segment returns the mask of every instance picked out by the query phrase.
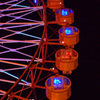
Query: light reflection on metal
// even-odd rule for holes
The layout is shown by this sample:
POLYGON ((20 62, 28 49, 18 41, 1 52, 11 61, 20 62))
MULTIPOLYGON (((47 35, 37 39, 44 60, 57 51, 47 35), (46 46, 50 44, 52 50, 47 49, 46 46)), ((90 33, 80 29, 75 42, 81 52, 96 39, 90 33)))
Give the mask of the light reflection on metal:
MULTIPOLYGON (((34 7, 30 7, 26 5, 22 5, 22 2, 26 1, 24 0, 9 0, 9 1, 1 3, 0 2, 0 7, 1 5, 6 7, 7 8, 0 9, 1 13, 0 14, 0 18, 4 18, 4 17, 8 19, 6 22, 4 22, 0 20, 0 31, 4 31, 4 32, 0 38, 0 63, 4 64, 3 65, 3 69, 0 69, 0 73, 3 73, 3 75, 12 77, 12 80, 2 79, 0 79, 1 82, 5 82, 6 84, 10 83, 13 84, 17 81, 13 81, 14 77, 16 79, 20 79, 17 76, 9 72, 13 71, 17 72, 21 70, 23 70, 27 68, 27 64, 23 64, 26 62, 30 62, 32 57, 33 57, 32 52, 31 55, 25 52, 24 51, 29 48, 34 48, 38 46, 40 42, 41 38, 41 37, 34 34, 34 31, 33 32, 32 34, 26 32, 30 30, 36 30, 34 29, 41 27, 43 28, 44 26, 44 21, 41 21, 37 19, 29 18, 26 17, 27 15, 32 14, 38 11, 43 9, 43 6, 34 7), (22 55, 22 57, 17 58, 15 53, 17 53, 17 55, 22 55), (7 56, 11 54, 9 53, 13 53, 13 56, 11 55, 13 57, 7 56), (18 20, 22 20, 20 22, 16 21, 18 20), (13 47, 12 44, 16 46, 17 47, 13 47), (19 36, 21 36, 21 39, 19 39, 19 36), (12 69, 12 65, 16 67, 14 67, 12 69), (10 65, 8 69, 7 66, 9 65, 10 65), (16 39, 12 37, 14 37, 15 35, 16 39), (22 38, 25 37, 26 37, 26 39, 22 38), (1 55, 5 55, 4 57, 1 55), (5 6, 6 4, 7 6, 7 7, 5 6), (18 36, 18 40, 17 38, 18 36), (20 45, 21 43, 21 47, 20 45), (21 31, 18 31, 19 30, 21 31), (25 45, 22 45, 23 44, 25 45)), ((31 86, 31 83, 26 81, 22 79, 20 80, 23 81, 18 83, 19 85, 31 86)), ((34 62, 39 63, 43 61, 41 60, 43 59, 35 58, 34 62)), ((1 94, 0 95, 3 95, 7 92, 3 92, 3 90, 0 90, 1 94)), ((39 33, 38 33, 36 34, 41 34, 39 33)), ((37 86, 35 87, 40 87, 38 86, 37 86)), ((17 95, 16 97, 18 97, 17 95)), ((42 35, 42 32, 41 33, 42 35)))
MULTIPOLYGON (((0 68, 0 72, 4 73, 16 79, 18 79, 18 77, 5 71, 1 69, 0 68)), ((29 83, 25 81, 26 80, 21 79, 22 82, 29 83)))

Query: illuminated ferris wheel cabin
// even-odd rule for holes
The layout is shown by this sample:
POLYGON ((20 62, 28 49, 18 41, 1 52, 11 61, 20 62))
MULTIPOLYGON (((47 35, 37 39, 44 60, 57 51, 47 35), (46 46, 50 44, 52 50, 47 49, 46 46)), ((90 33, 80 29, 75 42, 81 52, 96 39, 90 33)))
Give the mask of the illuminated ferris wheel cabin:
POLYGON ((56 61, 56 67, 60 70, 64 72, 70 72, 78 67, 78 54, 75 50, 71 49, 61 49, 57 51, 55 55, 56 61))
POLYGON ((59 9, 63 7, 64 7, 64 0, 47 0, 47 7, 54 10, 59 9))
POLYGON ((47 79, 45 83, 46 89, 46 95, 48 99, 53 100, 65 100, 69 98, 71 94, 71 81, 69 80, 70 79, 64 76, 60 75, 58 76, 52 76, 47 79))
POLYGON ((70 9, 66 8, 64 9, 60 9, 56 10, 56 20, 59 25, 63 25, 72 24, 74 21, 74 11, 70 9))
POLYGON ((58 34, 59 32, 59 41, 61 44, 71 46, 77 44, 79 41, 79 29, 73 26, 65 27, 64 25, 63 27, 59 29, 58 34))

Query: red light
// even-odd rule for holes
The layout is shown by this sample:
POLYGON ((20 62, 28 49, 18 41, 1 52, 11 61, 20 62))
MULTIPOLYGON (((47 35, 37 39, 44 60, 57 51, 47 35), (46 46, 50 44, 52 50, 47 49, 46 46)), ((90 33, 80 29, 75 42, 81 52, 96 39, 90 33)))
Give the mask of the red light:
POLYGON ((61 56, 61 52, 60 50, 57 54, 57 57, 60 57, 61 56))
POLYGON ((71 58, 72 55, 71 51, 66 51, 64 52, 63 53, 62 58, 72 59, 71 58))
POLYGON ((73 51, 72 53, 75 58, 77 56, 77 52, 73 51))

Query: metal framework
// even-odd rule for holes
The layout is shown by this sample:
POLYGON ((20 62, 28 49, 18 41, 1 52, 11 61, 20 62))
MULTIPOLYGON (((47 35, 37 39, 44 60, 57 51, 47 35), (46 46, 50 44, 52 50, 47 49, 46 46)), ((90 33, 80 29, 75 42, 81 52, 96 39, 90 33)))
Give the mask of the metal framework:
MULTIPOLYGON (((57 33, 57 31, 52 28, 49 24, 56 24, 56 21, 47 21, 47 17, 46 8, 44 1, 42 6, 38 3, 35 7, 33 4, 31 0, 28 1, 34 6, 21 5, 28 0, 9 0, 4 2, 0 2, 0 7, 1 5, 2 9, 0 9, 0 55, 0 80, 1 84, 6 84, 7 89, 3 89, 4 87, 0 88, 0 92, 1 98, 0 100, 4 100, 6 98, 13 100, 13 98, 17 98, 23 100, 28 100, 31 96, 31 95, 35 90, 35 88, 45 89, 45 87, 39 84, 38 86, 38 83, 53 74, 57 74, 59 72, 54 68, 55 66, 53 63, 55 63, 51 56, 57 51, 54 47, 56 45, 60 45, 62 44, 58 43, 58 39, 54 39, 51 37, 57 33), (49 45, 53 50, 54 51, 49 54, 47 53, 48 47, 49 45), (41 77, 43 71, 50 72, 45 77, 41 77), (22 96, 22 92, 26 90, 30 90, 29 91, 26 96, 22 96), (48 38, 47 31, 47 27, 52 31, 50 36, 48 38), (53 68, 51 68, 46 65, 48 63, 52 63, 52 67, 53 68), (18 89, 20 90, 15 91, 14 88, 16 87, 19 86, 18 89), (32 16, 32 15, 36 15, 37 16, 32 16), (12 84, 8 87, 9 85, 8 84, 12 84)), ((48 14, 48 16, 52 16, 50 15, 48 14)), ((33 97, 36 98, 38 97, 33 97)))
MULTIPOLYGON (((68 27, 74 22, 74 14, 72 10, 70 9, 66 9, 64 10, 68 11, 66 14, 64 11, 64 16, 69 12, 70 12, 70 16, 60 18, 61 21, 60 24, 58 19, 63 15, 59 14, 58 18, 57 16, 57 12, 54 6, 54 9, 47 7, 45 0, 38 0, 33 2, 32 0, 5 0, 4 2, 0 2, 0 54, 0 83, 2 87, 0 87, 0 100, 14 100, 18 99, 25 100, 32 100, 30 99, 40 100, 45 99, 45 93, 40 98, 40 90, 44 91, 46 89, 45 84, 45 80, 52 75, 59 76, 59 72, 56 68, 58 67, 56 66, 55 68, 55 62, 57 63, 55 60, 55 54, 58 49, 61 48, 70 49, 75 47, 73 46, 77 43, 79 36, 79 34, 73 41, 76 42, 72 45, 64 45, 60 43, 59 44, 60 39, 58 39, 58 29, 62 27, 60 25, 68 27), (55 21, 55 17, 56 15, 56 19, 55 21), (59 25, 56 24, 58 23, 59 25)), ((57 2, 63 6, 64 6, 64 1, 62 0, 55 0, 55 3, 56 4, 50 3, 57 6, 56 3, 57 2)), ((74 69, 78 66, 78 53, 76 58, 77 58, 76 62, 72 61, 72 68, 75 64, 76 66, 74 69)), ((64 69, 62 74, 68 73, 69 74, 71 73, 73 69, 68 71, 64 69)), ((63 63, 61 67, 66 67, 66 65, 64 61, 64 66, 63 63)), ((65 99, 69 98, 71 94, 71 89, 70 91, 70 95, 65 99)), ((54 1, 50 0, 50 2, 54 2, 54 1)), ((70 63, 68 67, 71 67, 70 63)), ((68 92, 66 88, 66 93, 68 92)), ((55 93, 54 96, 55 98, 55 93)))

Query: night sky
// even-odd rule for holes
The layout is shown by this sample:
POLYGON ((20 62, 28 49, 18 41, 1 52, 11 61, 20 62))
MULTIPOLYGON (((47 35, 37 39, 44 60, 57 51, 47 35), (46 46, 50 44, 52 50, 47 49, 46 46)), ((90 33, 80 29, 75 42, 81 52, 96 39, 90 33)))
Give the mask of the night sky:
MULTIPOLYGON (((67 5, 71 4, 68 7, 72 8, 75 12, 75 19, 74 26, 77 26, 80 30, 80 42, 75 47, 75 48, 79 53, 79 65, 78 69, 75 70, 77 71, 73 71, 73 73, 71 77, 72 83, 72 95, 70 99, 68 100, 100 100, 100 61, 99 63, 100 59, 100 40, 99 42, 100 37, 99 30, 100 26, 99 25, 100 19, 99 2, 100 4, 99 0, 68 0, 70 3, 67 5)), ((67 0, 66 1, 67 3, 67 0)))

